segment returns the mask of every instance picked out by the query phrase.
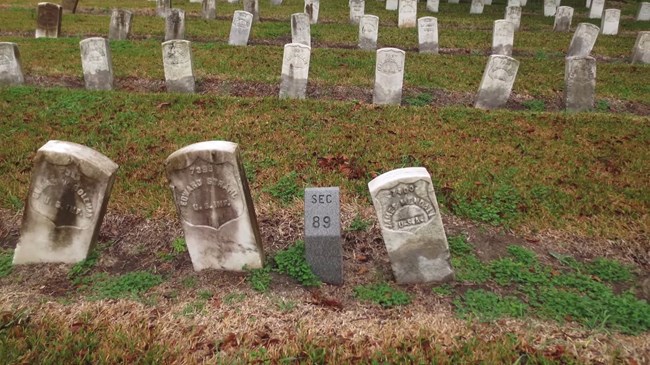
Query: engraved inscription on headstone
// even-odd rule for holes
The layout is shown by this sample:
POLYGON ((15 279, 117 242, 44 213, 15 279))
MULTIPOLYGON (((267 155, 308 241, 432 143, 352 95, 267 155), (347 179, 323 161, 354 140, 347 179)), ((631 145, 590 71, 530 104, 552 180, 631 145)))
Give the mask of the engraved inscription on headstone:
POLYGON ((490 109, 502 107, 506 103, 510 96, 517 73, 519 65, 518 61, 508 56, 502 55, 491 55, 485 68, 481 83, 474 106, 481 109, 490 109))
POLYGON ((37 25, 35 33, 35 38, 58 38, 61 31, 62 7, 56 4, 44 2, 42 3, 38 3, 37 12, 37 25))
POLYGON ((113 9, 112 12, 109 28, 109 40, 125 40, 129 37, 131 29, 132 13, 131 11, 120 9, 113 9))
POLYGON ((305 188, 304 199, 305 257, 315 275, 323 282, 338 285, 343 284, 343 274, 342 261, 343 255, 341 233, 339 187, 330 187, 328 188, 305 188))
POLYGON ((518 30, 520 26, 522 8, 518 6, 510 6, 506 7, 504 19, 510 21, 514 24, 515 30, 518 30))
POLYGON ((588 56, 593 48, 598 36, 600 29, 595 25, 588 23, 579 23, 573 36, 567 53, 567 57, 580 56, 588 56))
POLYGON ((495 20, 493 28, 492 54, 511 56, 513 47, 514 39, 514 24, 507 20, 495 20))
POLYGON ((639 10, 637 14, 636 19, 638 21, 650 21, 650 2, 641 2, 639 6, 639 10))
POLYGON ((174 200, 185 235, 186 243, 195 271, 211 268, 236 271, 263 267, 263 252, 255 212, 237 144, 225 141, 208 141, 187 146, 171 154, 166 161, 166 169, 174 200))
POLYGON ((165 27, 165 41, 174 40, 180 40, 185 38, 185 13, 183 10, 174 8, 175 9, 170 9, 166 18, 165 27))
POLYGON ((482 14, 483 12, 484 4, 483 0, 473 0, 471 1, 470 14, 482 14))
POLYGON ((364 15, 365 7, 365 0, 349 0, 349 10, 350 24, 359 24, 360 17, 364 15))
POLYGON ((405 58, 405 51, 394 48, 383 48, 376 51, 376 60, 375 79, 373 97, 373 104, 393 104, 400 105, 401 103, 405 58))
POLYGON ((419 49, 419 53, 425 53, 438 54, 438 25, 437 18, 433 17, 422 17, 418 19, 418 33, 419 49))
POLYGON ((170 11, 172 7, 172 3, 171 0, 156 0, 156 12, 157 16, 161 17, 166 18, 170 11))
POLYGON ((216 19, 216 0, 202 0, 202 18, 205 19, 209 20, 216 19))
POLYGON ((570 31, 574 9, 571 7, 565 6, 561 6, 557 8, 554 22, 554 26, 553 30, 559 32, 568 32, 570 31))
POLYGON ((565 67, 565 87, 564 94, 566 111, 584 111, 593 109, 594 105, 596 78, 596 61, 593 57, 585 56, 580 56, 576 57, 567 57, 565 67))
POLYGON ((305 0, 304 5, 304 12, 308 15, 310 20, 310 24, 314 24, 318 23, 319 11, 319 0, 305 0))
POLYGON ((393 10, 398 10, 399 0, 386 0, 385 9, 388 10, 395 11, 393 10))
POLYGON ((298 43, 306 45, 311 47, 311 32, 310 27, 309 16, 305 13, 296 13, 291 15, 291 25, 292 43, 298 43))
POLYGON ((193 73, 191 49, 191 42, 184 40, 173 40, 162 43, 163 60, 166 88, 168 92, 187 92, 192 93, 195 89, 195 81, 193 73))
POLYGON ((558 7, 560 3, 560 0, 544 0, 544 16, 548 17, 555 16, 558 7))
POLYGON ((417 19, 417 0, 399 0, 398 21, 398 28, 412 28, 416 27, 417 19))
POLYGON ((251 13, 253 16, 253 22, 259 22, 260 18, 259 11, 260 11, 259 6, 259 0, 243 0, 244 4, 244 11, 251 13))
POLYGON ((396 281, 401 284, 452 280, 454 275, 449 261, 450 257, 448 244, 430 175, 423 167, 413 167, 394 170, 383 174, 372 180, 368 185, 396 281))
POLYGON ((251 28, 253 21, 254 16, 251 13, 244 11, 239 10, 234 12, 233 17, 229 39, 229 45, 238 46, 246 46, 248 43, 251 28))
POLYGON ((604 8, 605 2, 605 0, 592 0, 589 16, 590 19, 600 19, 602 16, 604 8))
POLYGON ((621 11, 618 9, 606 9, 602 18, 601 23, 601 33, 604 35, 617 35, 619 26, 620 15, 621 11))
POLYGON ((285 44, 284 49, 279 97, 281 98, 300 99, 304 99, 306 95, 310 61, 310 57, 311 47, 297 43, 285 44))
POLYGON ((634 63, 650 64, 650 31, 646 31, 642 32, 639 32, 634 46, 632 58, 631 62, 634 63))
POLYGON ((76 13, 77 6, 78 4, 78 0, 63 0, 62 3, 63 12, 68 13, 76 13))
POLYGON ((9 86, 22 85, 24 82, 24 78, 20 62, 20 55, 18 47, 16 43, 6 42, 0 42, 0 87, 9 86))
POLYGON ((379 23, 379 17, 372 15, 365 15, 361 17, 359 24, 359 48, 365 50, 376 50, 377 46, 378 33, 379 23))
POLYGON ((437 13, 439 10, 439 6, 440 0, 427 0, 426 7, 426 9, 427 11, 437 13))
POLYGON ((14 255, 13 264, 23 264, 48 262, 65 263, 74 263, 84 260, 97 239, 118 166, 106 156, 90 148, 74 143, 54 140, 48 142, 38 150, 34 159, 34 165, 29 193, 24 211, 20 237, 14 255))
POLYGON ((111 54, 108 40, 100 37, 83 39, 80 43, 80 47, 85 86, 89 90, 113 90, 113 71, 111 54))

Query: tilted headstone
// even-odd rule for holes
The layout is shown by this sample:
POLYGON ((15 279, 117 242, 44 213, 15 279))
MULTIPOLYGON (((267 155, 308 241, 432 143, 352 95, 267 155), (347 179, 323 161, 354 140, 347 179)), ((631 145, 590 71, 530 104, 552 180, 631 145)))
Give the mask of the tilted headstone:
POLYGON ((422 17, 418 19, 418 33, 419 49, 419 53, 425 53, 438 54, 439 47, 438 40, 438 25, 437 18, 433 17, 422 17))
POLYGON ((437 13, 439 10, 439 6, 440 0, 427 0, 426 7, 426 9, 427 11, 437 13))
POLYGON ((510 6, 506 7, 504 19, 512 22, 514 26, 515 30, 518 30, 520 26, 522 8, 518 6, 510 6))
POLYGON ((618 9, 606 9, 602 18, 601 23, 601 33, 604 35, 617 35, 618 33, 619 23, 621 11, 618 9))
POLYGON ((555 16, 558 6, 559 8, 560 0, 544 0, 544 16, 548 17, 555 16))
POLYGON ((632 58, 631 62, 634 63, 650 64, 650 31, 646 31, 642 32, 639 32, 634 46, 632 58))
POLYGON ((519 66, 519 62, 513 58, 503 55, 491 55, 486 66, 481 82, 474 106, 481 109, 490 109, 502 107, 509 99, 519 66))
POLYGON ((174 8, 170 10, 166 18, 165 27, 165 34, 164 41, 175 40, 181 40, 185 38, 185 13, 183 10, 174 8))
POLYGON ((234 12, 231 27, 229 38, 229 45, 238 46, 247 46, 249 38, 254 16, 250 13, 246 11, 241 11, 239 10, 234 12))
POLYGON ((409 28, 416 27, 417 19, 417 0, 399 0, 398 21, 398 28, 409 28))
POLYGON ((119 9, 113 9, 112 12, 109 28, 109 40, 124 40, 128 39, 131 30, 132 12, 127 10, 119 9))
POLYGON ((508 0, 507 2, 507 6, 510 7, 514 7, 514 6, 518 7, 522 7, 521 0, 508 0))
POLYGON ((216 19, 216 0, 202 0, 202 15, 203 19, 211 20, 216 19))
POLYGON ((372 15, 365 15, 361 17, 359 24, 359 48, 365 50, 376 50, 377 46, 378 33, 379 23, 379 17, 372 15))
POLYGON ((327 188, 306 188, 304 194, 305 257, 314 274, 323 282, 338 285, 343 284, 343 254, 341 234, 339 187, 329 187, 327 188))
POLYGON ((405 284, 452 280, 454 276, 450 263, 450 252, 431 178, 426 169, 421 167, 413 167, 393 170, 383 174, 370 181, 368 186, 396 281, 401 284, 405 284))
POLYGON ((20 238, 14 253, 13 264, 46 263, 74 263, 84 260, 96 242, 109 199, 118 166, 106 156, 88 147, 70 142, 51 140, 41 147, 36 153, 29 192, 23 215, 20 238))
POLYGON ((244 11, 246 11, 252 14, 253 16, 253 22, 259 22, 260 18, 259 11, 260 11, 259 6, 259 0, 243 0, 244 2, 244 11))
POLYGON ((471 1, 470 14, 482 14, 483 12, 484 4, 483 0, 473 0, 471 1))
POLYGON ((156 12, 157 16, 166 18, 172 8, 172 1, 170 0, 156 0, 156 12))
POLYGON ((385 9, 393 11, 398 9, 399 4, 399 0, 386 0, 385 9))
POLYGON ((297 43, 285 44, 284 49, 279 97, 293 99, 305 99, 306 93, 309 71, 311 47, 297 43))
POLYGON ((564 91, 565 105, 567 111, 584 111, 593 109, 594 105, 596 78, 596 61, 593 57, 587 56, 580 56, 576 57, 567 57, 565 61, 565 89, 564 91))
POLYGON ((399 105, 401 104, 405 59, 405 51, 394 48, 383 48, 376 51, 376 60, 375 79, 373 97, 373 104, 392 104, 399 105))
POLYGON ((305 13, 296 13, 291 15, 291 25, 292 43, 298 43, 306 45, 311 47, 311 31, 310 27, 309 16, 305 13))
POLYGON ((573 36, 568 50, 567 57, 580 56, 588 56, 591 52, 596 41, 600 30, 598 26, 588 23, 579 23, 573 36))
POLYGON ((63 12, 66 13, 76 13, 77 6, 79 0, 63 0, 62 3, 63 12))
POLYGON ((359 24, 360 18, 364 15, 365 11, 365 0, 349 0, 349 18, 351 24, 359 24))
POLYGON ((166 88, 168 92, 182 92, 191 93, 195 91, 195 82, 192 65, 191 42, 186 40, 172 40, 162 43, 163 60, 166 88))
POLYGON ((592 0, 592 2, 589 14, 589 18, 592 19, 599 19, 602 17, 603 9, 604 11, 605 0, 592 0))
POLYGON ((310 20, 310 24, 314 24, 318 23, 319 13, 319 0, 305 0, 304 5, 304 12, 308 15, 310 20))
POLYGON ((492 54, 501 55, 511 56, 514 42, 514 24, 507 20, 496 20, 493 27, 492 54))
POLYGON ((108 40, 100 37, 86 38, 80 42, 80 46, 83 74, 84 74, 85 88, 88 90, 112 90, 114 80, 111 53, 108 40))
POLYGON ((460 1, 458 0, 448 0, 448 3, 451 4, 459 4, 460 1))
POLYGON ((638 21, 650 21, 650 2, 642 2, 639 6, 639 10, 637 14, 636 19, 638 21))
POLYGON ((4 42, 0 42, 0 87, 20 85, 24 84, 24 78, 20 62, 20 55, 18 47, 16 43, 4 42))
POLYGON ((56 4, 44 2, 42 3, 38 3, 37 12, 37 25, 35 33, 35 38, 58 38, 61 31, 62 7, 56 4))
POLYGON ((170 155, 166 160, 166 170, 175 203, 184 232, 186 244, 195 270, 216 269, 236 271, 263 267, 263 250, 254 207, 237 144, 226 141, 208 141, 190 145, 180 149, 170 155))
POLYGON ((554 26, 553 30, 557 32, 568 32, 570 31, 574 9, 571 7, 565 6, 561 6, 557 8, 554 22, 554 26))

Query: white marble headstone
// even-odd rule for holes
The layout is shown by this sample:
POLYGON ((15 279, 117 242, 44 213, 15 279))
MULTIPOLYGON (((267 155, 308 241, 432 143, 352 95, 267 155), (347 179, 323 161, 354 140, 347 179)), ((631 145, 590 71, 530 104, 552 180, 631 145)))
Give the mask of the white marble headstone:
POLYGON ((310 22, 311 24, 315 24, 318 23, 320 2, 319 0, 305 0, 304 5, 304 12, 309 16, 310 22))
POLYGON ((6 42, 0 42, 0 87, 9 86, 22 85, 24 82, 24 78, 20 62, 20 55, 18 47, 16 43, 6 42))
POLYGON ((605 0, 592 0, 592 2, 589 14, 589 18, 592 19, 599 19, 602 17, 603 9, 604 11, 605 0))
POLYGON ((195 91, 195 82, 192 65, 191 42, 186 40, 173 40, 162 43, 163 61, 167 92, 180 92, 191 93, 195 91))
POLYGON ((166 18, 170 11, 172 7, 172 3, 171 0, 156 0, 156 12, 157 16, 161 17, 166 18))
POLYGON ((496 20, 493 27, 492 54, 511 56, 514 42, 514 24, 507 20, 496 20))
POLYGON ((165 25, 165 41, 185 38, 185 13, 183 10, 174 8, 169 10, 166 18, 165 25))
POLYGON ((438 23, 437 18, 433 17, 422 17, 418 19, 418 33, 419 53, 425 53, 438 54, 439 47, 438 38, 438 23))
POLYGON ((544 16, 549 17, 555 16, 557 9, 560 5, 560 0, 544 0, 544 16))
POLYGON ((385 9, 393 11, 398 9, 399 4, 399 0, 386 0, 385 9))
POLYGON ((260 11, 259 6, 259 0, 243 0, 244 6, 244 11, 251 13, 253 16, 253 22, 258 22, 260 18, 259 11, 260 11))
POLYGON ((620 16, 621 12, 619 9, 606 9, 602 18, 601 25, 601 33, 604 35, 617 35, 618 33, 620 16))
POLYGON ((359 24, 359 48, 366 50, 376 50, 377 46, 378 33, 379 23, 379 17, 372 15, 365 15, 361 17, 359 24))
POLYGON ((202 0, 202 18, 205 19, 209 20, 216 19, 216 0, 202 0))
POLYGON ((437 13, 439 10, 439 6, 440 0, 427 0, 426 7, 426 9, 427 11, 437 13))
POLYGON ((639 10, 637 14, 636 19, 638 21, 650 21, 650 2, 641 2, 639 6, 639 10))
POLYGON ((364 15, 365 11, 365 0, 349 0, 349 18, 350 23, 355 25, 359 24, 360 18, 364 15))
POLYGON ((650 64, 650 31, 645 31, 643 32, 639 32, 634 46, 632 58, 632 63, 650 64))
POLYGON ((395 48, 383 48, 376 51, 376 60, 375 79, 373 97, 373 104, 393 104, 400 105, 401 103, 405 61, 405 51, 395 48))
POLYGON ((285 44, 284 49, 279 97, 293 99, 305 99, 306 95, 310 62, 311 47, 298 43, 285 44))
POLYGON ((567 53, 567 57, 578 56, 589 56, 597 39, 600 30, 597 26, 590 23, 580 23, 577 27, 572 39, 567 53))
POLYGON ((585 111, 593 109, 595 97, 596 73, 596 61, 593 57, 587 56, 579 56, 575 57, 567 57, 565 61, 565 88, 564 92, 565 106, 567 111, 585 111))
POLYGON ((114 80, 111 53, 108 40, 100 37, 83 39, 80 43, 81 58, 86 90, 112 90, 114 80))
POLYGON ((245 11, 238 10, 234 12, 231 27, 229 38, 229 45, 238 46, 246 46, 248 43, 251 29, 254 17, 252 13, 245 11))
POLYGON ((298 43, 306 45, 311 47, 311 33, 309 17, 306 13, 296 13, 291 15, 291 25, 292 43, 298 43))
POLYGON ((109 40, 125 40, 129 37, 131 29, 132 13, 131 11, 120 9, 113 9, 112 12, 109 28, 109 40))
POLYGON ((484 0, 472 0, 471 3, 470 10, 470 14, 482 14, 483 12, 484 4, 484 0))
POLYGON ((498 108, 504 106, 509 99, 516 77, 520 62, 508 56, 500 55, 491 55, 486 66, 481 82, 474 106, 481 109, 489 109, 498 108))
POLYGON ((512 22, 515 28, 515 30, 518 30, 520 26, 522 8, 518 6, 508 6, 505 10, 505 14, 504 19, 512 22))
POLYGON ((62 7, 56 4, 43 2, 38 4, 37 11, 37 25, 35 33, 35 38, 58 38, 61 31, 62 7))
POLYGON ((554 26, 553 30, 557 32, 569 32, 571 27, 573 13, 574 9, 571 7, 565 6, 561 6, 557 8, 554 22, 554 26))
POLYGON ((409 28, 416 27, 417 19, 417 0, 399 0, 398 28, 409 28))

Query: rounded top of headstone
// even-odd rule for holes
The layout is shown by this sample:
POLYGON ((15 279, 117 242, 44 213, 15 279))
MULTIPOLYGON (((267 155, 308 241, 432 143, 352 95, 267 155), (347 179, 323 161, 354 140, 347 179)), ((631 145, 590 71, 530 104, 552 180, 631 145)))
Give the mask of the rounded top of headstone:
POLYGON ((372 180, 368 183, 368 187, 371 194, 373 194, 377 191, 381 189, 384 185, 392 183, 396 181, 400 181, 406 179, 419 179, 423 178, 430 179, 430 176, 426 168, 422 167, 410 167, 406 168, 401 168, 389 171, 379 176, 372 180))
POLYGON ((213 162, 231 158, 225 157, 237 155, 238 149, 238 144, 233 142, 225 141, 205 141, 186 146, 172 153, 165 161, 168 170, 175 170, 184 168, 192 164, 198 157, 208 162, 213 162))
POLYGON ((234 13, 234 15, 242 15, 253 18, 253 14, 247 11, 243 10, 236 10, 234 13))
POLYGON ((83 44, 95 42, 104 42, 108 41, 104 38, 102 37, 88 37, 90 38, 86 38, 80 41, 80 44, 83 44))
POLYGON ((188 44, 186 45, 190 46, 191 42, 187 40, 174 39, 172 40, 166 41, 162 43, 163 48, 164 47, 168 45, 175 44, 188 44))
POLYGON ((11 48, 9 47, 17 48, 17 44, 13 42, 0 42, 0 47, 6 47, 11 48))
POLYGON ((426 16, 424 17, 420 17, 418 20, 418 22, 423 21, 437 21, 437 18, 435 17, 430 16, 426 16))
POLYGON ((74 160, 79 163, 80 169, 83 174, 87 176, 99 179, 111 176, 117 170, 118 165, 106 156, 99 152, 86 146, 71 142, 55 140, 50 140, 37 151, 36 161, 43 158, 49 163, 57 165, 68 165, 74 160))
POLYGON ((519 65, 519 61, 515 59, 512 57, 504 55, 498 55, 494 54, 496 55, 490 55, 489 58, 490 60, 497 59, 501 59, 506 60, 510 62, 512 62, 518 65, 519 65))
POLYGON ((284 45, 285 50, 286 48, 293 47, 304 48, 308 50, 311 50, 311 47, 300 43, 289 43, 284 45))
POLYGON ((583 28, 590 28, 595 31, 598 32, 600 31, 600 28, 597 26, 591 23, 579 23, 577 27, 579 28, 575 31, 577 32, 577 30, 582 27, 583 28))
POLYGON ((405 51, 401 50, 401 49, 389 47, 385 47, 377 50, 377 54, 387 52, 397 52, 405 55, 405 51))
POLYGON ((365 14, 360 17, 362 18, 371 19, 375 19, 379 20, 379 17, 375 15, 367 14, 365 14))
POLYGON ((59 5, 54 3, 46 2, 40 2, 39 1, 38 6, 51 6, 62 7, 59 5))

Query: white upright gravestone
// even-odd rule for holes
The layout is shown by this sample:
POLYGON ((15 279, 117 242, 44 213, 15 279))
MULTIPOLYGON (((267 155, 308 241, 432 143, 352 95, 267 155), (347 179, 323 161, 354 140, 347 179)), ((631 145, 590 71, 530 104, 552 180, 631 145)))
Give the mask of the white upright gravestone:
POLYGON ((298 43, 306 45, 311 47, 311 28, 309 20, 309 16, 305 13, 296 13, 291 15, 291 25, 292 43, 298 43))
POLYGON ((600 19, 602 16, 604 8, 605 2, 605 0, 592 0, 592 2, 589 14, 589 18, 592 19, 600 19))
POLYGON ((399 0, 398 21, 398 28, 412 28, 416 27, 417 19, 417 0, 399 0))
POLYGON ((5 86, 9 86, 22 85, 24 82, 24 78, 20 62, 20 55, 18 47, 16 43, 6 42, 0 42, 0 87, 5 86))
POLYGON ((349 0, 349 10, 350 12, 349 17, 350 23, 355 25, 359 24, 359 22, 360 18, 364 15, 365 11, 365 0, 349 0))
POLYGON ((515 31, 519 29, 520 25, 521 19, 522 8, 518 6, 510 6, 506 7, 504 19, 510 21, 514 24, 515 30, 515 31))
POLYGON ((593 57, 587 56, 579 56, 575 57, 567 57, 565 68, 565 90, 564 92, 566 111, 584 111, 593 109, 595 97, 596 73, 596 61, 593 57))
POLYGON ((157 16, 161 17, 166 18, 170 11, 172 7, 172 3, 171 0, 156 0, 156 12, 157 16))
POLYGON ((109 40, 125 40, 130 36, 131 26, 132 12, 127 10, 117 9, 113 9, 112 12, 109 28, 109 40))
POLYGON ((618 33, 620 16, 621 12, 619 9, 606 9, 602 18, 601 25, 601 31, 603 35, 617 35, 618 33))
POLYGON ((400 0, 385 0, 385 9, 393 11, 398 9, 399 1, 400 0))
POLYGON ((506 103, 510 96, 516 77, 519 65, 518 61, 508 56, 500 55, 491 55, 485 68, 478 93, 476 98, 475 107, 482 109, 490 109, 502 107, 506 103))
POLYGON ((650 2, 642 2, 639 6, 639 10, 637 14, 636 19, 638 21, 650 21, 650 2))
POLYGON ((399 105, 401 104, 405 59, 405 51, 394 48, 383 48, 376 51, 376 60, 375 79, 373 97, 373 104, 392 104, 399 105))
POLYGON ((561 6, 557 8, 557 9, 554 21, 554 26, 553 30, 557 32, 569 32, 571 27, 573 12, 574 11, 572 7, 565 6, 561 6))
POLYGON ((62 7, 56 4, 44 2, 42 3, 38 3, 37 12, 37 27, 35 33, 35 38, 58 38, 61 31, 62 7))
POLYGON ((439 6, 440 0, 427 0, 426 7, 426 9, 427 11, 437 13, 439 10, 439 6))
POLYGON ((514 24, 507 20, 495 20, 493 29, 492 54, 496 54, 510 56, 512 55, 512 52, 514 40, 514 24))
POLYGON ((209 20, 216 19, 216 0, 202 0, 202 15, 203 19, 207 19, 209 20))
POLYGON ((365 50, 376 50, 377 46, 378 33, 379 23, 379 17, 372 15, 365 15, 361 17, 359 24, 359 48, 365 50))
POLYGON ((244 11, 246 11, 252 14, 253 16, 253 22, 259 22, 260 18, 259 11, 259 0, 243 0, 244 2, 244 11))
POLYGON ((229 45, 240 46, 246 46, 248 43, 251 29, 254 17, 253 14, 246 11, 241 11, 239 10, 234 12, 233 16, 233 20, 231 25, 231 29, 229 37, 229 45))
POLYGON ((114 80, 113 75, 112 58, 108 40, 100 37, 83 39, 80 43, 81 58, 85 84, 86 89, 91 90, 112 90, 114 80))
POLYGON ((173 40, 162 43, 162 47, 164 71, 166 83, 167 92, 187 92, 191 93, 195 91, 195 82, 192 65, 191 42, 184 40, 173 40))
POLYGON ((310 24, 314 24, 318 23, 319 13, 320 1, 318 0, 305 0, 304 5, 304 12, 308 15, 310 20, 310 24))
POLYGON ((306 97, 310 60, 311 47, 297 43, 285 44, 284 49, 279 97, 281 98, 302 99, 306 97))
POLYGON ((418 19, 418 33, 419 49, 419 53, 425 53, 438 54, 439 49, 438 40, 438 25, 437 18, 433 17, 422 17, 418 19))
POLYGON ((645 31, 643 32, 639 32, 634 46, 632 58, 632 63, 650 64, 650 31, 645 31))
POLYGON ((567 55, 567 57, 576 56, 588 56, 591 52, 596 41, 600 30, 598 26, 588 23, 580 23, 576 29, 571 41, 567 55))
POLYGON ((484 0, 473 0, 471 1, 470 14, 481 14, 483 13, 484 5, 484 0))
POLYGON ((560 0, 544 0, 544 16, 548 17, 555 16, 558 6, 559 8, 560 0))

